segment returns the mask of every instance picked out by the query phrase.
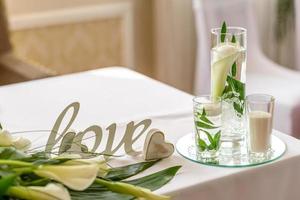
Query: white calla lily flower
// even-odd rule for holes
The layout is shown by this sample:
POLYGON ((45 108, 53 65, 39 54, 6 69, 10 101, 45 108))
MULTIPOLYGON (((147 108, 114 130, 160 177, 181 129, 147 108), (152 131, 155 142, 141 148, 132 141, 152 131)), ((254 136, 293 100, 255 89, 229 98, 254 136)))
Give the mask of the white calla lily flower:
POLYGON ((94 181, 97 176, 98 171, 99 169, 97 164, 84 164, 80 165, 41 165, 33 172, 39 176, 52 179, 61 183, 73 190, 82 191, 89 187, 94 181))
POLYGON ((68 191, 63 185, 59 184, 50 183, 44 187, 38 186, 31 186, 27 187, 19 186, 14 186, 10 188, 8 192, 11 196, 23 199, 34 200, 72 200, 68 191))
POLYGON ((16 149, 25 151, 26 150, 31 146, 31 141, 25 138, 21 137, 13 137, 8 131, 4 130, 0 130, 0 146, 7 147, 15 147, 16 149))
POLYGON ((100 177, 105 177, 105 176, 108 172, 110 168, 107 164, 105 160, 101 160, 93 158, 91 159, 76 159, 70 160, 64 163, 63 165, 74 165, 91 164, 97 164, 98 166, 98 172, 97 176, 100 177))
POLYGON ((238 44, 230 43, 222 43, 217 46, 213 48, 212 53, 213 57, 212 66, 211 76, 212 82, 212 96, 214 97, 218 97, 222 96, 223 91, 225 87, 226 79, 229 71, 231 67, 241 53, 242 49, 238 44))
POLYGON ((13 140, 13 138, 9 132, 5 130, 0 130, 0 146, 5 146, 3 147, 12 146, 13 140))
POLYGON ((12 146, 13 146, 17 149, 22 150, 24 151, 29 149, 31 145, 31 141, 26 138, 20 137, 16 137, 18 138, 14 138, 12 141, 12 146))

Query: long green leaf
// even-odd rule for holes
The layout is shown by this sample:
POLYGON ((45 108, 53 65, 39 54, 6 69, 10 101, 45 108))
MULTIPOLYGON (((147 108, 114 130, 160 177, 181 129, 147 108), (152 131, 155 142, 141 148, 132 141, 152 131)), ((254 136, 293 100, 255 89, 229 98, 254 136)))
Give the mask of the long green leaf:
POLYGON ((232 89, 232 91, 234 91, 238 93, 239 93, 239 98, 240 100, 244 100, 245 98, 245 84, 241 82, 238 80, 237 80, 230 76, 227 76, 227 81, 230 86, 232 89))
POLYGON ((209 141, 213 148, 216 146, 215 143, 214 139, 208 131, 201 129, 199 129, 205 133, 209 141))
MULTIPOLYGON (((231 68, 231 74, 234 78, 236 75, 236 70, 237 66, 236 62, 234 62, 231 68)), ((232 43, 236 43, 236 38, 234 34, 233 35, 231 41, 232 43)))
POLYGON ((236 77, 234 76, 236 76, 237 66, 236 62, 234 62, 231 68, 231 72, 232 76, 236 77))
POLYGON ((111 169, 105 177, 105 179, 107 179, 117 181, 125 179, 135 175, 147 169, 152 166, 156 163, 158 162, 158 160, 156 161, 142 162, 134 164, 121 167, 113 168, 111 169))
MULTIPOLYGON (((121 194, 109 191, 108 189, 102 186, 95 184, 94 184, 86 190, 84 191, 70 191, 71 196, 73 200, 80 200, 84 198, 86 200, 93 200, 97 199, 106 200, 132 200, 136 198, 134 196, 121 194)), ((130 181, 126 181, 126 183, 132 184, 138 186, 150 189, 152 191, 162 187, 164 185, 168 183, 176 174, 180 167, 181 166, 174 166, 176 167, 171 167, 161 171, 152 174, 147 176, 130 181)))
POLYGON ((197 117, 204 122, 208 123, 209 124, 213 125, 213 123, 206 117, 206 113, 205 108, 202 109, 202 113, 201 115, 198 111, 197 113, 197 117))
POLYGON ((241 104, 241 105, 235 102, 233 104, 234 109, 240 114, 242 115, 244 111, 244 104, 241 104))
POLYGON ((217 132, 214 137, 214 141, 215 143, 216 149, 218 149, 220 145, 221 131, 221 130, 217 132))
POLYGON ((197 139, 198 143, 198 147, 203 151, 207 148, 207 145, 205 141, 200 138, 197 139))
POLYGON ((207 124, 201 121, 197 121, 196 124, 198 127, 208 129, 214 129, 219 127, 216 126, 212 126, 214 125, 207 124))
POLYGON ((125 181, 125 182, 142 187, 150 189, 151 191, 156 190, 160 188, 164 185, 171 181, 174 176, 175 176, 177 172, 181 167, 182 166, 174 166, 161 171, 155 173, 144 177, 129 181, 125 181))
POLYGON ((196 115, 198 120, 200 120, 206 123, 213 125, 213 121, 212 123, 206 116, 201 114, 198 112, 197 111, 197 115, 196 115))

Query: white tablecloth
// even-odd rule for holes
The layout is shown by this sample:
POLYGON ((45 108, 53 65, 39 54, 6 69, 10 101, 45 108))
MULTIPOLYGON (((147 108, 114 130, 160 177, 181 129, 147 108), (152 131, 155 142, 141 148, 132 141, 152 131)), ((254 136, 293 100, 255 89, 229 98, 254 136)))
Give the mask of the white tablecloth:
MULTIPOLYGON (((117 135, 123 135, 126 123, 132 120, 139 121, 146 118, 152 119, 151 128, 158 128, 165 132, 167 139, 175 144, 180 137, 193 131, 192 108, 192 96, 127 69, 115 67, 58 77, 0 87, 0 119, 4 127, 12 131, 25 130, 50 130, 61 111, 70 103, 77 101, 81 103, 81 107, 77 117, 71 128, 77 131, 83 130, 89 126, 96 124, 102 127, 104 137, 101 143, 101 148, 104 148, 107 132, 106 127, 113 122, 117 123, 117 135)), ((250 168, 220 168, 201 165, 184 159, 176 153, 171 157, 162 161, 142 174, 143 175, 175 165, 183 166, 176 177, 168 184, 156 192, 171 195, 173 199, 196 200, 285 200, 300 198, 300 142, 292 137, 276 131, 276 135, 286 142, 288 149, 282 158, 272 163, 250 168)), ((121 165, 140 160, 140 157, 130 157, 126 156, 112 161, 112 165, 121 165)), ((45 144, 47 133, 38 133, 46 135, 34 143, 45 144)), ((142 148, 143 138, 134 146, 138 149, 142 148)))

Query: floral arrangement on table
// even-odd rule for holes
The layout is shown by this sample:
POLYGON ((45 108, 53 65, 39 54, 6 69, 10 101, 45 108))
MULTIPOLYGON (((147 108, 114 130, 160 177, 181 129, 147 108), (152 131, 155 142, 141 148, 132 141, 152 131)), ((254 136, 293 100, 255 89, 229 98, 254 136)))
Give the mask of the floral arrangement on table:
POLYGON ((127 178, 132 177, 156 164, 159 160, 143 162, 116 168, 110 167, 107 161, 100 156, 86 159, 81 158, 80 156, 75 154, 66 156, 63 154, 59 156, 52 157, 45 152, 39 152, 29 153, 31 142, 27 138, 17 137, 0 127, 0 199, 54 200, 84 199, 119 200, 144 199, 155 200, 165 200, 170 199, 170 197, 153 193, 152 191, 161 187, 171 180, 179 170, 180 166, 174 166, 152 174, 137 179, 127 180, 127 178))
POLYGON ((245 58, 242 52, 243 52, 242 48, 238 41, 236 35, 232 34, 230 41, 226 41, 227 27, 225 20, 222 25, 221 32, 220 44, 215 47, 217 53, 215 53, 215 62, 213 65, 213 76, 217 73, 223 73, 220 75, 216 76, 215 84, 212 92, 214 96, 221 97, 225 101, 229 100, 233 101, 233 106, 235 111, 240 115, 244 114, 245 87, 245 83, 242 82, 239 73, 241 73, 242 63, 245 62, 245 58))
POLYGON ((215 103, 216 105, 208 107, 196 106, 194 110, 194 117, 196 129, 196 144, 200 152, 206 151, 214 153, 220 149, 221 134, 224 140, 225 134, 232 135, 230 137, 236 133, 243 132, 244 128, 243 123, 244 123, 245 105, 245 83, 246 51, 245 38, 243 38, 243 29, 238 30, 239 27, 227 27, 226 23, 224 20, 221 27, 212 30, 212 39, 211 60, 211 77, 212 81, 211 88, 211 94, 215 102, 218 100, 222 101, 222 108, 215 103), (219 117, 223 125, 222 132, 220 127, 220 123, 215 123, 218 118, 219 117), (237 33, 233 33, 233 28, 235 28, 237 33), (203 137, 199 137, 201 133, 203 137))

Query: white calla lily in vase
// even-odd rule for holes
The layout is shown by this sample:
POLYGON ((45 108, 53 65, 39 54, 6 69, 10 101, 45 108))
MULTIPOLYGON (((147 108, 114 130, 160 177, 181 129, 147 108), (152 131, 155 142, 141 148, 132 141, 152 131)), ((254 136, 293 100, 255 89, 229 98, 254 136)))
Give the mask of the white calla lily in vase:
POLYGON ((227 43, 222 43, 213 48, 212 53, 213 60, 212 61, 212 70, 211 68, 212 76, 211 74, 212 80, 212 93, 213 97, 221 97, 225 87, 226 81, 227 76, 232 66, 238 57, 241 51, 240 47, 236 44, 229 42, 225 42, 227 43))

